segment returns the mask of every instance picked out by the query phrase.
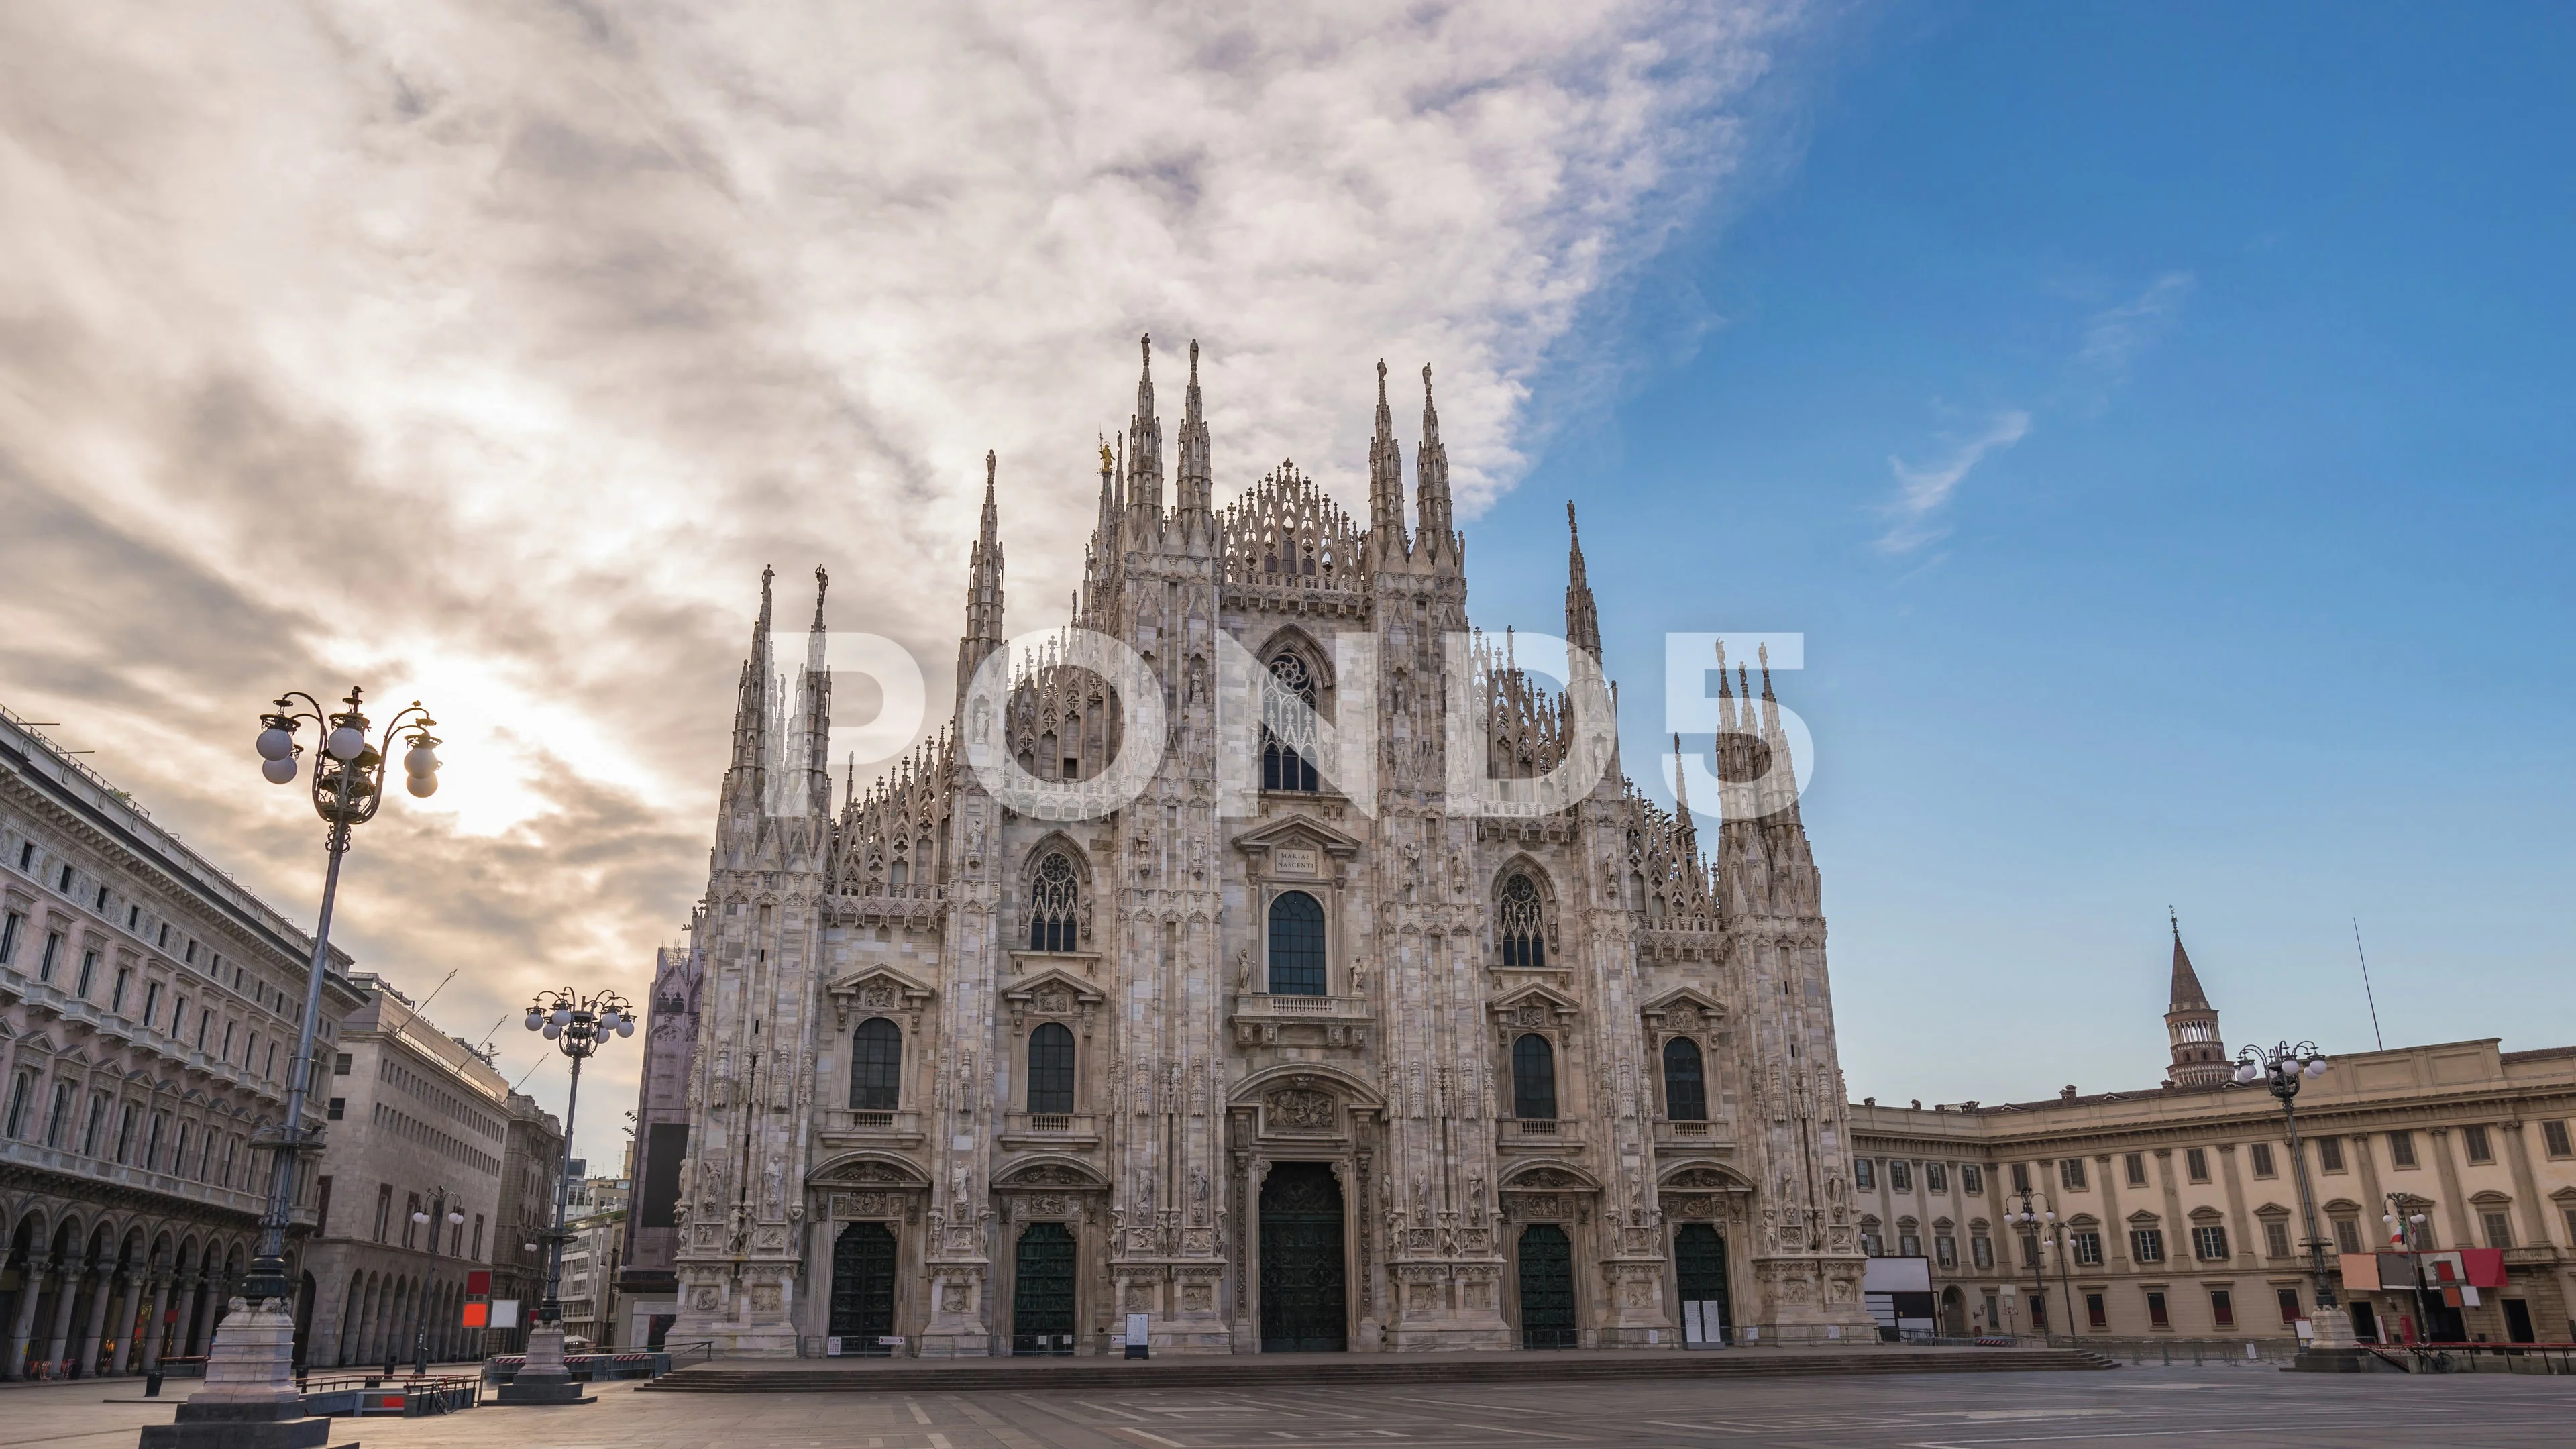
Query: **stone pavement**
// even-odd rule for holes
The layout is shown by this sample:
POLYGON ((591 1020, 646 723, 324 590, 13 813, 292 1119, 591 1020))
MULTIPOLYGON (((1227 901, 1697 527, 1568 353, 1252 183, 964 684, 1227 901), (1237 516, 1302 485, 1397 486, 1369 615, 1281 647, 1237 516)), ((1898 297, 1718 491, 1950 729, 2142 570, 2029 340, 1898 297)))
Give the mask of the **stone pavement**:
MULTIPOLYGON (((2447 1449, 2559 1449, 2576 1437, 2576 1378, 2313 1376, 2209 1369, 2148 1369, 2089 1374, 1950 1375, 1515 1386, 922 1394, 636 1395, 632 1384, 601 1385, 597 1404, 585 1408, 480 1409, 436 1419, 343 1421, 333 1438, 379 1449, 489 1449, 494 1444, 553 1449, 1144 1449, 1487 1449, 1491 1446, 1794 1445, 1825 1449, 2130 1449, 2142 1443, 2229 1446, 2251 1438, 2328 1449, 2437 1444, 2447 1449)), ((138 1425, 168 1420, 166 1407, 100 1403, 102 1384, 36 1386, 0 1399, 0 1449, 132 1449, 138 1425)))

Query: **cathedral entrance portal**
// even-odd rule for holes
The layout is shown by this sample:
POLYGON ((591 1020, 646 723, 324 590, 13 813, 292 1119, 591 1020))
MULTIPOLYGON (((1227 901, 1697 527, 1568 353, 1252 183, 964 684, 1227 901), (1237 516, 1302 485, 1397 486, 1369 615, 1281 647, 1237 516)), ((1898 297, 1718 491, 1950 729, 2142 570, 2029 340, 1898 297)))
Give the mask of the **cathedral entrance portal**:
POLYGON ((1072 1354, 1075 1329, 1076 1238, 1065 1224, 1043 1221, 1026 1227, 1018 1242, 1015 1265, 1012 1351, 1014 1355, 1066 1356, 1072 1354))
POLYGON ((1686 1344, 1724 1344, 1734 1339, 1724 1240, 1709 1223, 1691 1223, 1680 1226, 1675 1233, 1674 1250, 1678 1295, 1683 1307, 1686 1344))
POLYGON ((1562 1226, 1543 1222, 1524 1228, 1518 1243, 1518 1276, 1522 1345, 1526 1349, 1566 1349, 1578 1346, 1570 1240, 1562 1226))
POLYGON ((887 1355, 891 1350, 878 1339, 893 1335, 897 1253, 895 1237, 885 1224, 876 1222, 854 1222, 843 1227, 834 1244, 829 1333, 842 1339, 845 1355, 887 1355))
POLYGON ((1343 1351, 1347 1346, 1344 1220, 1342 1193, 1328 1165, 1322 1163, 1289 1162, 1272 1165, 1260 1188, 1260 1231, 1261 1347, 1264 1352, 1343 1351))

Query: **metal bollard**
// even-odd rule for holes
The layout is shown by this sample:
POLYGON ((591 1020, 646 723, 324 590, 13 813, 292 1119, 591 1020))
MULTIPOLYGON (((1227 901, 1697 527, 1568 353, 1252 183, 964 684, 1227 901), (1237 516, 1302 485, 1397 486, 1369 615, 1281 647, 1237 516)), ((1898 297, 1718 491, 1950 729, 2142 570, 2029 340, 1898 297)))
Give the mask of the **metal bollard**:
POLYGON ((164 1375, 162 1370, 157 1365, 147 1374, 144 1393, 147 1398, 159 1396, 162 1388, 164 1375))

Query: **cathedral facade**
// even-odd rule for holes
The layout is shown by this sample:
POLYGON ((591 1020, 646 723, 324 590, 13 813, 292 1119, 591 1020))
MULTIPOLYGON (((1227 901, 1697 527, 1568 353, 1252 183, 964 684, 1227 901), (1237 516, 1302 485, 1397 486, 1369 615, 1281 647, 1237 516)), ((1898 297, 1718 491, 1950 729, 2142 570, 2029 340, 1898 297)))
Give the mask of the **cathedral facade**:
MULTIPOLYGON (((1578 762, 1600 689, 1557 692, 1469 628, 1464 536, 1455 527, 1427 369, 1410 520, 1382 367, 1368 518, 1347 515, 1289 463, 1221 509, 1193 347, 1169 499, 1149 351, 1119 451, 1103 450, 1097 522, 1068 637, 1090 630, 1132 651, 1124 672, 1017 649, 1003 630, 1003 553, 989 469, 948 728, 835 807, 828 779, 829 677, 819 570, 813 630, 792 685, 774 654, 768 577, 742 685, 709 878, 688 949, 700 971, 674 1218, 677 1338, 740 1353, 1110 1353, 1140 1334, 1156 1353, 1674 1346, 1867 1335, 1817 882, 1767 675, 1719 666, 1721 821, 1705 851, 1688 805, 1668 814, 1618 770, 1613 728, 1599 780, 1554 798, 1496 786, 1519 810, 1466 805, 1455 780, 1539 784, 1578 762), (993 782, 1006 776, 1052 788, 1037 807, 993 782), (1227 710, 1247 667, 1259 708, 1227 710)), ((1578 541, 1571 550, 1564 635, 1581 661, 1598 661, 1598 628, 1578 541)))

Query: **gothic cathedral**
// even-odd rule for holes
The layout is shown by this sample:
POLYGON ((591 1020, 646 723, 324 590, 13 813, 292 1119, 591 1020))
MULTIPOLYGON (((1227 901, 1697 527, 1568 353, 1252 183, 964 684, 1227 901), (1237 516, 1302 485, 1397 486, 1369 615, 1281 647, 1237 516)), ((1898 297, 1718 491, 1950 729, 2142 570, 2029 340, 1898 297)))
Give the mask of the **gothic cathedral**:
MULTIPOLYGON (((1427 370, 1411 525, 1381 364, 1365 527, 1287 463, 1219 510, 1193 343, 1170 504, 1149 351, 1122 457, 1103 449, 1098 519, 1072 624, 1122 641, 1143 662, 1125 686, 1160 690, 1166 748, 1137 792, 1102 811, 1024 812, 986 787, 959 735, 999 745, 1026 775, 1075 787, 1098 780, 1127 745, 1119 683, 1047 655, 1011 661, 1000 718, 968 714, 968 678, 1007 643, 992 462, 968 587, 955 719, 893 771, 832 806, 822 596, 792 694, 772 653, 768 578, 739 702, 708 884, 691 929, 700 986, 676 1247, 680 1338, 740 1353, 1108 1353, 1135 1331, 1162 1353, 1628 1347, 1867 1336, 1817 875, 1799 817, 1768 675, 1719 664, 1721 823, 1705 856, 1688 805, 1668 815, 1610 766, 1562 808, 1517 815, 1452 811, 1449 755, 1475 749, 1495 781, 1545 776, 1573 749, 1574 704, 1468 628, 1465 560, 1427 370), (1290 717, 1346 726, 1373 712, 1374 778, 1355 800, 1290 717), (1305 710, 1240 719, 1216 706, 1224 636, 1305 710), (1222 751, 1257 750, 1257 787, 1226 808, 1222 751), (1453 687, 1479 702, 1480 735, 1452 730, 1453 687), (1337 638, 1371 642, 1375 678, 1354 678, 1337 638), (1447 686, 1466 635, 1472 686, 1447 686)), ((1599 633, 1578 539, 1571 551, 1564 638, 1598 659, 1599 633)))

